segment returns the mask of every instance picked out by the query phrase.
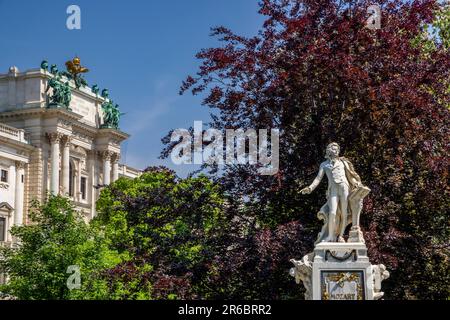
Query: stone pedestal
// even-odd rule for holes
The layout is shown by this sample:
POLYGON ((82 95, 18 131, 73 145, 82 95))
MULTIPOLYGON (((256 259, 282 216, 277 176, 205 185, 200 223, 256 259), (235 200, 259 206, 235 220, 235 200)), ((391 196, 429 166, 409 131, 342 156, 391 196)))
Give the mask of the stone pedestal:
POLYGON ((300 260, 291 260, 295 267, 290 270, 290 274, 296 279, 297 283, 302 281, 306 289, 305 299, 310 300, 375 300, 380 298, 384 295, 381 291, 381 281, 389 277, 389 273, 383 265, 372 265, 367 255, 367 248, 363 242, 333 243, 335 242, 321 242, 316 245, 313 252, 305 256, 300 260))

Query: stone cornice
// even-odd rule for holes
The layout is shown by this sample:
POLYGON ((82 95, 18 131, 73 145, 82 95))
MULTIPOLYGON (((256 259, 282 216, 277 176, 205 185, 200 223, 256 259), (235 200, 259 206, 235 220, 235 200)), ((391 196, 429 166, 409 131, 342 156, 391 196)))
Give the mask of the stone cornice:
POLYGON ((57 117, 63 120, 70 122, 73 131, 82 133, 87 135, 94 139, 100 137, 109 137, 121 142, 129 138, 130 135, 117 129, 107 128, 101 128, 103 129, 96 128, 88 124, 81 122, 82 116, 71 111, 61 108, 50 109, 46 108, 31 108, 29 109, 25 109, 13 111, 3 112, 0 113, 0 119, 29 118, 40 116, 43 118, 57 117))
POLYGON ((52 109, 46 108, 28 108, 19 110, 3 112, 0 113, 0 119, 10 118, 14 119, 15 118, 29 118, 37 116, 40 116, 44 118, 48 118, 57 116, 65 120, 70 121, 77 122, 84 117, 76 113, 67 110, 62 108, 56 108, 52 109))
POLYGON ((120 142, 125 140, 129 138, 131 136, 130 135, 119 130, 115 129, 107 128, 103 128, 105 129, 98 129, 98 133, 97 135, 98 137, 107 136, 119 140, 120 142))
POLYGON ((33 151, 36 149, 35 147, 29 144, 23 142, 17 141, 13 139, 1 136, 0 135, 0 139, 1 143, 11 147, 19 149, 22 151, 32 152, 33 151))
POLYGON ((72 124, 72 129, 73 131, 82 133, 90 136, 94 139, 97 134, 98 130, 97 128, 82 122, 75 122, 73 123, 72 124))

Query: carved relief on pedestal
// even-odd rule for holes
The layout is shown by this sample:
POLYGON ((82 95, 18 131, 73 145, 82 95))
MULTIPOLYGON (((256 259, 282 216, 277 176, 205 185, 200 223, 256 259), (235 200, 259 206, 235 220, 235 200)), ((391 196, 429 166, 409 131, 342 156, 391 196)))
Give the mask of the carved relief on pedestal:
POLYGON ((290 261, 294 264, 295 267, 290 269, 290 275, 295 278, 296 283, 299 284, 301 280, 305 288, 305 300, 312 300, 312 274, 313 268, 312 262, 314 254, 313 251, 305 256, 300 260, 291 259, 290 261))
POLYGON ((386 267, 382 264, 378 264, 380 265, 372 265, 373 274, 374 286, 374 296, 373 294, 374 300, 377 300, 383 297, 384 293, 385 292, 381 292, 381 282, 386 279, 389 278, 390 274, 386 269, 386 267))

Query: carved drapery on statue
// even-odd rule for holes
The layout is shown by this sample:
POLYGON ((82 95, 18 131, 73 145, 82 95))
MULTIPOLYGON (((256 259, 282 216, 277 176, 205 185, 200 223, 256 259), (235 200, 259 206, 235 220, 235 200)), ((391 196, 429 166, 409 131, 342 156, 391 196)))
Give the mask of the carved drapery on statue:
MULTIPOLYGON (((371 190, 369 188, 363 185, 359 176, 356 172, 351 162, 344 157, 338 157, 344 164, 345 172, 349 185, 350 192, 348 197, 347 223, 346 228, 349 224, 353 224, 353 227, 359 227, 359 217, 362 210, 363 200, 371 190)), ((329 230, 328 225, 329 206, 327 201, 321 208, 317 214, 318 218, 324 221, 322 228, 315 243, 316 244, 327 238, 329 230)), ((336 216, 336 223, 335 234, 331 236, 335 238, 339 235, 339 231, 341 228, 342 220, 342 215, 340 211, 340 206, 338 206, 336 216)), ((330 193, 330 185, 329 183, 326 197, 328 201, 330 193)), ((362 242, 364 241, 362 237, 362 242)))

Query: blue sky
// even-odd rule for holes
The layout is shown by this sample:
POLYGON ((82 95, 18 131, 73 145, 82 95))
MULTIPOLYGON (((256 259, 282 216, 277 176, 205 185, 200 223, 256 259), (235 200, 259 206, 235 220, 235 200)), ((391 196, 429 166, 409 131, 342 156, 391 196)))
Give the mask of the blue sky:
POLYGON ((81 58, 82 64, 92 70, 85 76, 89 84, 97 83, 101 89, 108 88, 112 99, 121 106, 121 111, 126 113, 121 122, 121 129, 131 135, 130 139, 122 145, 122 161, 134 167, 142 169, 149 165, 166 165, 184 176, 195 168, 189 165, 174 166, 169 159, 157 159, 163 147, 160 139, 172 128, 190 128, 195 120, 209 121, 209 108, 200 105, 202 97, 194 97, 190 94, 178 95, 180 85, 187 75, 196 73, 199 63, 193 56, 202 48, 220 45, 217 41, 209 36, 211 26, 223 25, 242 35, 255 35, 262 25, 263 17, 258 14, 258 0, 140 0, 116 1, 96 0, 74 1, 54 0, 29 1, 23 0, 0 0, 0 73, 5 73, 12 64, 23 70, 39 67, 41 60, 46 59, 64 69, 64 62, 76 54, 81 58), (67 30, 66 25, 66 8, 74 3, 81 8, 81 30, 67 30))

